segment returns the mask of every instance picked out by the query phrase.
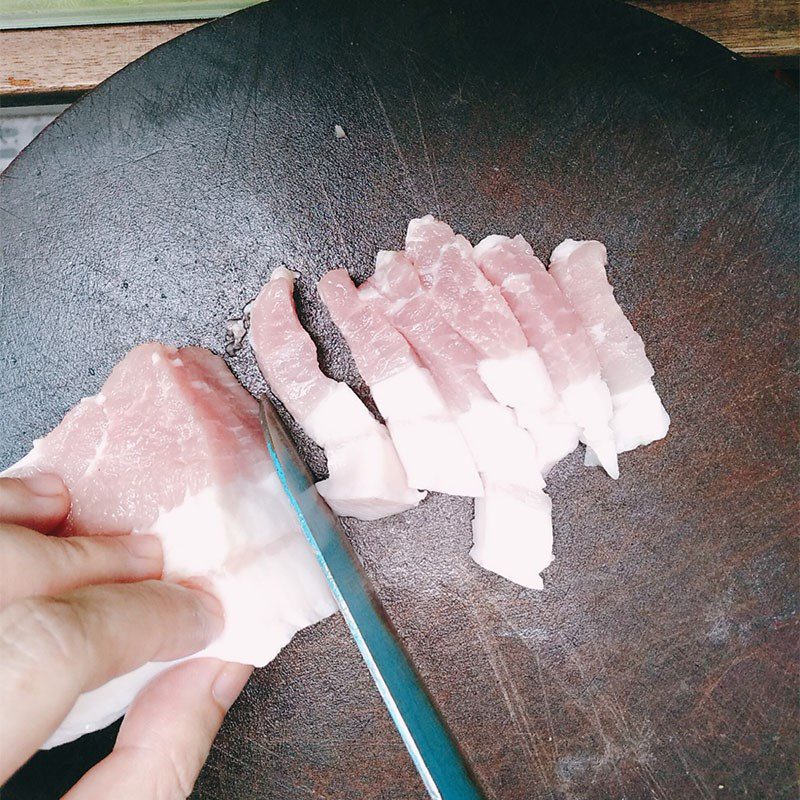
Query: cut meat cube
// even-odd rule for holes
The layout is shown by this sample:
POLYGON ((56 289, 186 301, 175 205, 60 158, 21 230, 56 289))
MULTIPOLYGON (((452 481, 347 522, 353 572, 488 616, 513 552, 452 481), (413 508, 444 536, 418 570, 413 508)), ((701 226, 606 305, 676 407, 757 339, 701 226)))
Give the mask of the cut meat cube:
POLYGON ((378 409, 384 418, 411 486, 455 495, 476 496, 482 494, 482 483, 467 446, 428 370, 421 366, 407 342, 377 308, 363 301, 346 270, 339 269, 328 272, 318 283, 318 290, 333 319, 349 346, 359 371, 369 386, 378 409))
MULTIPOLYGON (((575 310, 593 345, 600 363, 603 377, 610 390, 614 410, 611 422, 618 452, 623 452, 665 437, 669 427, 669 417, 652 383, 653 367, 646 355, 643 342, 616 301, 606 273, 607 255, 605 246, 597 241, 577 241, 568 239, 555 248, 551 256, 550 272, 575 310)), ((592 453, 587 452, 587 463, 595 463, 592 453)))
POLYGON ((467 441, 481 474, 490 477, 496 484, 519 485, 531 489, 544 489, 545 482, 540 470, 535 444, 527 431, 519 425, 512 411, 492 398, 474 397, 468 409, 458 415, 457 422, 467 441))
POLYGON ((540 574, 552 561, 552 514, 550 498, 543 492, 527 491, 519 487, 497 485, 487 482, 484 491, 484 497, 476 499, 473 526, 473 545, 470 554, 476 563, 521 585, 534 589, 543 589, 543 583, 540 574))
POLYGON ((550 501, 543 491, 544 483, 534 441, 528 432, 518 425, 513 412, 492 397, 478 373, 480 353, 449 325, 432 297, 423 290, 414 267, 402 253, 383 251, 377 256, 375 273, 359 290, 359 296, 383 310, 387 317, 403 335, 434 377, 469 447, 482 478, 485 496, 488 487, 492 487, 492 497, 477 498, 473 534, 476 545, 470 553, 477 563, 525 586, 541 589, 540 572, 552 559, 552 525, 549 514, 550 501), (532 508, 523 514, 524 500, 532 498, 532 508))
POLYGON ((296 316, 293 298, 295 273, 281 267, 274 271, 253 305, 250 317, 250 340, 260 368, 272 390, 313 440, 324 449, 328 460, 329 478, 318 483, 317 489, 337 514, 365 519, 374 519, 401 512, 417 505, 425 495, 409 487, 407 476, 385 427, 376 421, 349 386, 323 375, 318 364, 316 347, 296 316))
MULTIPOLYGON (((225 628, 221 637, 200 654, 261 666, 272 660, 298 630, 327 616, 336 609, 327 584, 285 496, 265 447, 258 419, 258 404, 238 383, 220 358, 201 348, 190 347, 179 350, 151 342, 133 349, 114 369, 99 394, 82 400, 51 433, 34 443, 33 451, 5 474, 19 476, 45 471, 59 473, 71 492, 72 504, 69 516, 59 535, 153 532, 162 542, 167 581, 203 576, 225 610, 225 628)), ((105 726, 123 713, 143 684, 175 662, 149 664, 83 695, 46 746, 54 746, 105 726)))
POLYGON ((320 494, 337 514, 367 520, 373 520, 400 513, 414 507, 425 497, 424 493, 409 489, 406 476, 393 444, 383 426, 376 432, 325 449, 330 477, 317 483, 317 488, 320 494))
POLYGON ((602 379, 600 364, 594 349, 578 317, 552 277, 522 236, 509 237, 493 235, 483 240, 474 249, 474 259, 486 277, 498 288, 519 322, 529 344, 540 354, 567 413, 580 430, 580 438, 597 456, 609 475, 615 478, 619 475, 615 442, 610 423, 613 411, 609 388, 602 379))
POLYGON ((544 472, 578 445, 578 429, 563 409, 546 369, 537 351, 529 346, 523 330, 497 287, 489 282, 474 262, 472 245, 462 236, 456 235, 448 225, 429 215, 409 222, 406 240, 406 252, 418 271, 421 283, 439 306, 447 322, 477 349, 481 356, 479 374, 497 400, 515 410, 521 424, 529 430, 536 441, 544 472))
POLYGON ((579 428, 570 418, 558 398, 544 364, 536 350, 530 347, 502 359, 481 359, 478 368, 479 375, 497 400, 515 411, 518 423, 531 433, 537 445, 540 469, 543 475, 547 474, 554 465, 576 448, 579 440, 579 428))

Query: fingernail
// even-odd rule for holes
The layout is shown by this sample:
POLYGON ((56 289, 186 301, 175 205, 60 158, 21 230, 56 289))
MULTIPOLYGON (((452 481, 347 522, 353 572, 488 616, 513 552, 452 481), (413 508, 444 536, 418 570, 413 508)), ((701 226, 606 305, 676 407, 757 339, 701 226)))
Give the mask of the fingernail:
POLYGON ((163 558, 163 553, 160 540, 155 535, 145 534, 133 534, 124 536, 117 537, 118 540, 132 556, 144 560, 161 562, 163 558))
POLYGON ((227 712, 239 695, 249 678, 249 673, 239 664, 226 664, 215 679, 212 685, 212 694, 217 703, 227 712))
POLYGON ((221 604, 213 595, 206 591, 201 589, 195 589, 200 601, 205 609, 216 616, 221 618, 223 613, 221 604))
POLYGON ((34 494, 43 497, 52 497, 64 494, 67 491, 63 480, 57 475, 50 473, 38 473, 21 479, 22 481, 29 490, 34 494))

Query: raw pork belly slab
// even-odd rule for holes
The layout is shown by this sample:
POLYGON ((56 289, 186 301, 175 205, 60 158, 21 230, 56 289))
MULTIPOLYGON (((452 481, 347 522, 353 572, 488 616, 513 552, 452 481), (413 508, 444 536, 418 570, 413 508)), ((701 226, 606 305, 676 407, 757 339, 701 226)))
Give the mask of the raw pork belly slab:
MULTIPOLYGON (((618 452, 624 452, 665 437, 670 421, 652 382, 654 370, 646 355, 643 342, 616 301, 606 273, 607 255, 605 245, 596 241, 578 241, 567 239, 553 250, 549 271, 577 313, 594 347, 601 366, 602 375, 611 392, 613 407, 611 424, 618 452)), ((596 464, 591 452, 587 451, 587 464, 596 464)))
POLYGON ((339 269, 328 272, 318 283, 318 289, 335 323, 346 340, 360 373, 369 386, 378 409, 384 418, 411 486, 455 495, 478 496, 483 492, 481 481, 463 437, 452 417, 429 371, 420 364, 406 340, 384 316, 378 308, 362 300, 347 271, 339 269))
MULTIPOLYGON (((32 451, 5 474, 20 476, 43 471, 59 473, 70 490, 73 505, 61 535, 147 532, 157 535, 163 544, 166 580, 203 576, 225 608, 224 634, 200 655, 262 666, 272 660, 297 631, 331 614, 336 608, 322 573, 300 529, 266 451, 258 419, 257 403, 239 384, 220 358, 198 347, 176 350, 153 342, 133 349, 114 369, 98 395, 83 399, 50 434, 35 442, 32 451)), ((149 664, 83 695, 46 746, 54 746, 105 726, 121 715, 145 683, 175 662, 149 664)))
POLYGON ((483 497, 477 497, 471 556, 482 566, 525 586, 542 589, 540 573, 552 561, 552 528, 550 499, 543 491, 544 484, 534 441, 527 431, 520 427, 511 411, 492 397, 478 373, 481 356, 444 318, 441 309, 421 285, 415 268, 402 253, 383 251, 378 254, 375 273, 359 290, 360 296, 380 309, 403 335, 433 376, 469 447, 483 482, 483 497))
POLYGON ((475 263, 471 244, 462 236, 456 235, 448 225, 429 215, 409 222, 406 239, 406 253, 418 271, 422 285, 436 301, 450 325, 474 346, 481 356, 479 374, 496 399, 516 411, 520 422, 534 436, 544 472, 578 445, 578 429, 564 411, 544 364, 536 350, 529 345, 522 328, 498 289, 487 280, 475 263))
POLYGON ((529 344, 540 354, 567 413, 580 430, 580 438, 596 455, 608 474, 615 478, 619 475, 615 442, 610 426, 613 409, 609 390, 601 376, 601 368, 595 350, 574 310, 525 239, 519 235, 511 239, 504 236, 493 235, 486 238, 474 248, 474 258, 484 275, 497 287, 518 321, 529 344))
POLYGON ((317 484, 318 490, 337 514, 370 520, 401 512, 417 505, 425 494, 410 488, 406 474, 386 428, 375 420, 361 401, 347 385, 325 376, 319 368, 316 347, 296 316, 293 295, 295 274, 282 267, 275 269, 253 305, 250 317, 250 340, 260 369, 273 391, 305 431, 325 451, 330 476, 317 484))

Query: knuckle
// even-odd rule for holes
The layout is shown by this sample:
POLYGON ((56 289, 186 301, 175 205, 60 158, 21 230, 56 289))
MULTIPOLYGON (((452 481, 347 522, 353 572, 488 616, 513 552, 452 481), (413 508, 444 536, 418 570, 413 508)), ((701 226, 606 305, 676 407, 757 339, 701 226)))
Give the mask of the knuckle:
POLYGON ((131 559, 130 553, 120 541, 118 536, 77 536, 50 538, 55 547, 55 556, 63 569, 72 574, 104 575, 115 570, 124 571, 131 559))
POLYGON ((78 567, 92 558, 95 553, 91 542, 85 537, 65 537, 57 540, 60 545, 60 549, 70 566, 78 567))
POLYGON ((162 759, 163 768, 161 773, 164 779, 161 788, 161 797, 165 800, 185 800, 191 793, 194 782, 193 776, 187 774, 187 770, 169 753, 164 753, 162 759))
POLYGON ((0 519, 3 519, 14 511, 19 503, 20 493, 24 491, 24 484, 17 478, 0 478, 0 519))
POLYGON ((34 660, 46 664, 71 663, 79 653, 85 649, 88 640, 85 623, 79 604, 61 598, 34 597, 21 600, 13 604, 4 613, 7 617, 0 629, 0 641, 5 652, 9 650, 22 660, 34 660))
POLYGON ((150 778, 149 795, 155 800, 184 800, 191 794, 195 780, 194 775, 189 767, 178 762, 172 750, 171 743, 163 741, 157 732, 151 732, 152 740, 124 746, 131 761, 140 765, 144 774, 150 778))

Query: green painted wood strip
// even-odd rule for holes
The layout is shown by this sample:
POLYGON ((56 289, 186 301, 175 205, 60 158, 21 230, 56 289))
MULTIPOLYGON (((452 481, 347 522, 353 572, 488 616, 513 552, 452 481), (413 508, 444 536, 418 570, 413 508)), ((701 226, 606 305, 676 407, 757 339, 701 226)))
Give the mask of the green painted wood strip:
POLYGON ((10 29, 145 22, 215 18, 254 4, 257 0, 168 0, 160 2, 153 0, 4 0, 0 6, 0 29, 10 29))

